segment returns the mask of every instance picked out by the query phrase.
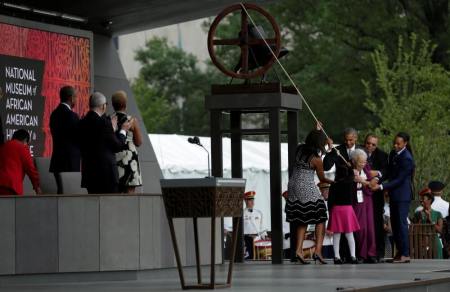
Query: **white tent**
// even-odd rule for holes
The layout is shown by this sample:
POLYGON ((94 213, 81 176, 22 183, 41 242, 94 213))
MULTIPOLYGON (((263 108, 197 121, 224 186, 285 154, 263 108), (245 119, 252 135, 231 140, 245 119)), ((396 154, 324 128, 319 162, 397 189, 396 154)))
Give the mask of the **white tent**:
MULTIPOLYGON (((199 178, 208 176, 208 155, 204 149, 197 145, 188 143, 188 136, 177 135, 173 134, 148 134, 164 177, 165 178, 199 178)), ((243 140, 242 145, 243 171, 243 177, 247 179, 246 186, 246 191, 252 190, 256 192, 255 203, 255 208, 263 211, 263 229, 271 230, 270 201, 270 178, 269 143, 255 141, 243 140)), ((223 138, 223 177, 231 177, 231 140, 228 138, 223 138)), ((288 176, 288 156, 287 143, 282 143, 281 147, 282 191, 287 190, 288 176)), ((200 137, 201 144, 210 152, 210 137, 200 137)), ((334 168, 326 175, 331 178, 334 176, 334 168)), ((226 220, 225 224, 228 225, 231 220, 226 220)), ((283 211, 284 209, 284 199, 283 201, 283 211)))
MULTIPOLYGON (((188 136, 160 134, 148 134, 163 174, 164 178, 196 178, 208 176, 208 159, 206 151, 200 147, 196 145, 188 143, 188 136)), ((242 145, 243 169, 243 177, 247 179, 246 186, 246 191, 252 190, 256 192, 255 203, 255 208, 263 211, 263 223, 264 229, 271 230, 270 225, 270 179, 269 142, 263 142, 243 140, 242 145)), ((231 177, 231 151, 229 138, 223 138, 223 177, 231 177)), ((287 190, 288 174, 288 160, 287 143, 282 143, 281 148, 282 191, 287 190)), ((210 151, 210 137, 199 137, 203 146, 210 151)))

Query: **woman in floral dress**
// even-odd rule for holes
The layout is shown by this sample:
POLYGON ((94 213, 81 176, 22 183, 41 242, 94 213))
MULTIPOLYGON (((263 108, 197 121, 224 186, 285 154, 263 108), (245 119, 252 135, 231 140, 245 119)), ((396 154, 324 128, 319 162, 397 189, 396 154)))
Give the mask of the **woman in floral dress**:
POLYGON ((137 149, 142 143, 142 135, 136 119, 126 114, 127 96, 124 91, 117 91, 112 96, 112 104, 115 111, 115 115, 117 118, 118 129, 120 129, 122 124, 126 121, 130 121, 132 125, 130 129, 127 133, 126 142, 126 148, 120 152, 116 153, 116 159, 119 176, 119 190, 123 193, 135 193, 135 188, 142 185, 142 181, 140 169, 137 149))

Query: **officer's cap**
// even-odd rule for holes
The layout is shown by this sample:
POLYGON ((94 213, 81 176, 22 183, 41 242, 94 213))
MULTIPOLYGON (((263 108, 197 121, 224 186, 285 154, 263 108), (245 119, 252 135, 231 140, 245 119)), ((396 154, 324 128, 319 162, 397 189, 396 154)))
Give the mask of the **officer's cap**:
POLYGON ((445 184, 439 181, 431 181, 430 183, 429 181, 428 187, 431 191, 432 192, 438 192, 444 189, 445 188, 445 184))

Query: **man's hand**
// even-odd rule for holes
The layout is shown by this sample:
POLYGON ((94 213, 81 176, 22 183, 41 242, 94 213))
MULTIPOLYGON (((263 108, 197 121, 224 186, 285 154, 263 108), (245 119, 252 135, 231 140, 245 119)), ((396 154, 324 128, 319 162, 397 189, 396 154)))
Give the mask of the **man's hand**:
POLYGON ((373 178, 374 179, 370 180, 369 187, 372 188, 376 187, 377 184, 378 186, 378 180, 373 178))
POLYGON ((381 189, 380 185, 375 183, 374 185, 372 182, 371 182, 369 186, 371 190, 372 191, 376 191, 381 189))
POLYGON ((38 187, 35 189, 36 195, 41 195, 42 193, 42 191, 40 187, 38 187))
POLYGON ((118 119, 116 115, 115 115, 111 117, 111 122, 113 129, 114 133, 117 129, 117 121, 118 119))
POLYGON ((379 174, 380 173, 376 170, 371 170, 370 173, 371 177, 377 177, 379 174))

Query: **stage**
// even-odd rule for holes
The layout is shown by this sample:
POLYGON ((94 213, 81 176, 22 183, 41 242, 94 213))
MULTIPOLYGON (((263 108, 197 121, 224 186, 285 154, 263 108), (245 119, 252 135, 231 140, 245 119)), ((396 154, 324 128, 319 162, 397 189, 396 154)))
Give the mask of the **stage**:
MULTIPOLYGON (((450 291, 450 260, 415 260, 409 264, 388 264, 336 265, 332 264, 324 265, 318 265, 312 264, 304 266, 287 262, 282 265, 272 265, 268 262, 250 262, 235 265, 233 285, 230 289, 219 289, 223 291, 279 291, 352 291, 356 289, 370 288, 363 291, 450 291)), ((48 275, 4 276, 0 277, 0 291, 22 292, 29 291, 47 291, 52 292, 61 291, 93 291, 97 292, 132 291, 181 291, 177 270, 172 268, 134 272, 72 273, 48 275)), ((219 281, 224 279, 227 265, 218 265, 216 273, 219 281)), ((186 278, 193 282, 195 278, 195 268, 185 268, 186 278)), ((206 267, 203 270, 203 282, 209 279, 206 267)))

